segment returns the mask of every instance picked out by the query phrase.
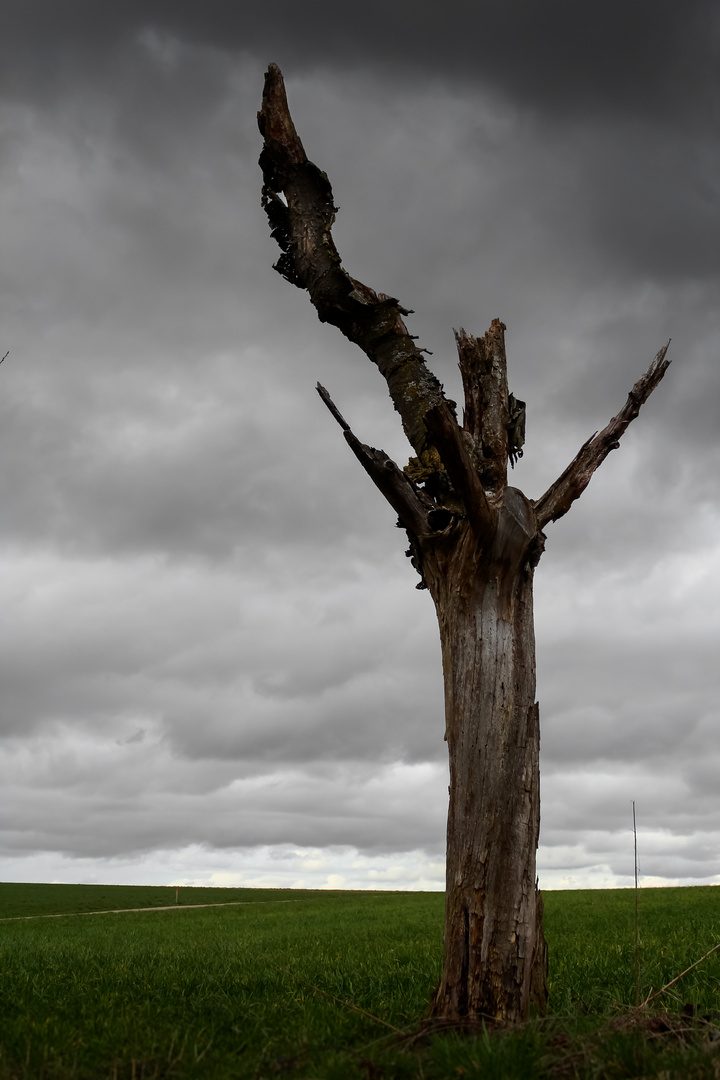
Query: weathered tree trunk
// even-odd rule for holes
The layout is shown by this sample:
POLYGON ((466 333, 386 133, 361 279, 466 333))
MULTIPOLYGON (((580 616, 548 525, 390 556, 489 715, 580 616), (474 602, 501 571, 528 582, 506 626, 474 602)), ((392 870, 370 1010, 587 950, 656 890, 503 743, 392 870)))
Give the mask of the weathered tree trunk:
POLYGON ((546 950, 542 927, 542 902, 536 886, 536 854, 540 823, 538 706, 535 700, 536 677, 532 590, 534 567, 540 552, 532 508, 519 491, 506 487, 495 540, 490 552, 482 553, 469 527, 446 555, 442 548, 435 569, 430 558, 423 560, 424 576, 435 602, 440 629, 444 675, 446 728, 450 765, 443 976, 434 1005, 434 1015, 450 1020, 488 1018, 514 1023, 526 1017, 531 1000, 543 1011, 546 1000, 546 950))
POLYGON ((535 502, 507 484, 507 465, 523 453, 525 406, 508 393, 503 323, 496 318, 483 338, 456 334, 465 399, 462 426, 403 321, 408 309, 354 279, 343 269, 331 233, 335 210, 329 178, 309 161, 290 117, 281 72, 272 64, 267 73, 259 124, 262 135, 263 204, 282 254, 275 268, 290 282, 307 290, 321 320, 335 325, 378 366, 415 455, 402 470, 383 452, 359 442, 323 387, 317 388, 363 468, 396 511, 410 541, 409 554, 435 604, 441 635, 450 772, 443 977, 432 1007, 439 1020, 468 1025, 483 1019, 512 1023, 526 1019, 532 1002, 542 1011, 546 1002, 547 951, 542 928, 542 899, 536 883, 536 854, 539 831, 539 719, 536 692, 532 589, 534 571, 545 545, 544 526, 565 514, 664 375, 666 345, 633 388, 624 407, 602 431, 589 439, 557 481, 535 502))

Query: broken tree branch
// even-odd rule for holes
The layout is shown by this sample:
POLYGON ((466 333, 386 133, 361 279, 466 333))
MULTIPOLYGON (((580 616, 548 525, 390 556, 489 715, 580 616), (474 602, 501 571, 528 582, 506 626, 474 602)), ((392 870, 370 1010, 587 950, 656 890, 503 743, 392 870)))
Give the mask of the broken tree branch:
POLYGON ((432 500, 417 488, 405 474, 385 452, 361 443, 333 402, 328 392, 321 384, 317 383, 317 391, 326 406, 344 431, 345 439, 358 460, 380 491, 396 512, 404 528, 418 538, 430 535, 433 530, 428 521, 428 514, 437 508, 432 500))
POLYGON ((507 483, 508 441, 508 393, 504 334, 506 327, 497 317, 483 337, 475 337, 461 330, 455 334, 465 398, 463 428, 470 433, 477 446, 483 488, 499 495, 507 483))
POLYGON ((465 444, 459 427, 447 403, 443 402, 428 411, 425 418, 426 426, 455 490, 463 502, 468 519, 477 539, 488 545, 495 532, 497 515, 489 506, 480 478, 465 444))
POLYGON ((445 399, 441 384, 426 366, 421 349, 417 347, 401 317, 410 313, 394 298, 380 294, 353 278, 343 269, 331 233, 336 211, 331 185, 325 173, 308 160, 290 116, 282 75, 277 65, 271 63, 266 74, 262 106, 257 119, 265 143, 259 160, 263 173, 263 205, 282 255, 274 268, 291 283, 307 291, 321 321, 336 325, 347 338, 360 346, 385 377, 394 406, 399 413, 409 441, 420 458, 429 450, 427 431, 423 418, 427 410, 445 399))
POLYGON ((562 517, 587 486, 593 474, 612 450, 619 446, 619 441, 629 425, 637 416, 641 407, 662 379, 670 363, 665 357, 670 343, 669 342, 659 351, 645 374, 635 383, 624 406, 602 431, 592 436, 582 447, 571 463, 535 505, 535 510, 538 526, 541 530, 547 524, 562 517))
POLYGON ((325 387, 318 382, 316 385, 316 390, 328 409, 344 431, 351 431, 350 426, 338 410, 325 387))

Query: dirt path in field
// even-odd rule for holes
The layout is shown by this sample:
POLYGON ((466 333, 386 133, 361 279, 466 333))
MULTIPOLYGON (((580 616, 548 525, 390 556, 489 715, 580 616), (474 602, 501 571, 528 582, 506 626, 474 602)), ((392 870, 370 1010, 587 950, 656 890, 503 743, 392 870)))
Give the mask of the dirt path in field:
POLYGON ((205 908, 215 906, 244 906, 264 904, 285 904, 306 902, 312 898, 307 898, 286 900, 240 901, 194 904, 171 904, 173 905, 122 909, 111 909, 88 912, 72 912, 10 917, 0 917, 0 922, 9 921, 18 921, 30 919, 71 917, 80 916, 108 914, 122 914, 132 912, 166 911, 171 910, 187 910, 197 908, 205 908))

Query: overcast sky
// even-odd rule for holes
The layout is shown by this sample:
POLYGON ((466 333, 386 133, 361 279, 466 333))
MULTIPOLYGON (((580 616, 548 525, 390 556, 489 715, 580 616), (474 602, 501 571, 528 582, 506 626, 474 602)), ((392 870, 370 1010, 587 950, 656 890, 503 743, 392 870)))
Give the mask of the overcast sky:
POLYGON ((512 481, 539 498, 585 440, 622 407, 629 389, 670 336, 673 364, 648 404, 567 517, 552 526, 535 582, 543 794, 539 876, 544 888, 629 885, 633 876, 632 799, 644 884, 720 883, 720 22, 713 0, 572 0, 461 2, 274 3, 4 0, 0 52, 0 356, 0 477, 0 876, 6 880, 442 888, 447 775, 438 635, 429 593, 419 591, 393 514, 360 468, 313 388, 322 381, 359 437, 405 464, 409 451, 381 378, 362 353, 317 319, 307 297, 272 271, 278 255, 261 208, 257 116, 267 62, 281 64, 295 122, 310 157, 329 174, 340 209, 334 235, 347 271, 417 312, 408 321, 451 397, 460 398, 452 327, 481 335, 496 315, 506 322, 510 388, 528 403, 527 444, 512 481))

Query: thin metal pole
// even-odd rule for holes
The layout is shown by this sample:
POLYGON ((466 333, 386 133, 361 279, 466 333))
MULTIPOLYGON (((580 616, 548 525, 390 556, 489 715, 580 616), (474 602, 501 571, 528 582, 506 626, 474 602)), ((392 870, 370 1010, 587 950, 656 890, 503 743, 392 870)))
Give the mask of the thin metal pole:
POLYGON ((635 800, 632 800, 633 814, 634 854, 635 901, 635 953, 634 957, 635 975, 636 1007, 640 1004, 639 954, 639 935, 638 912, 638 867, 637 844, 636 813, 635 800))

